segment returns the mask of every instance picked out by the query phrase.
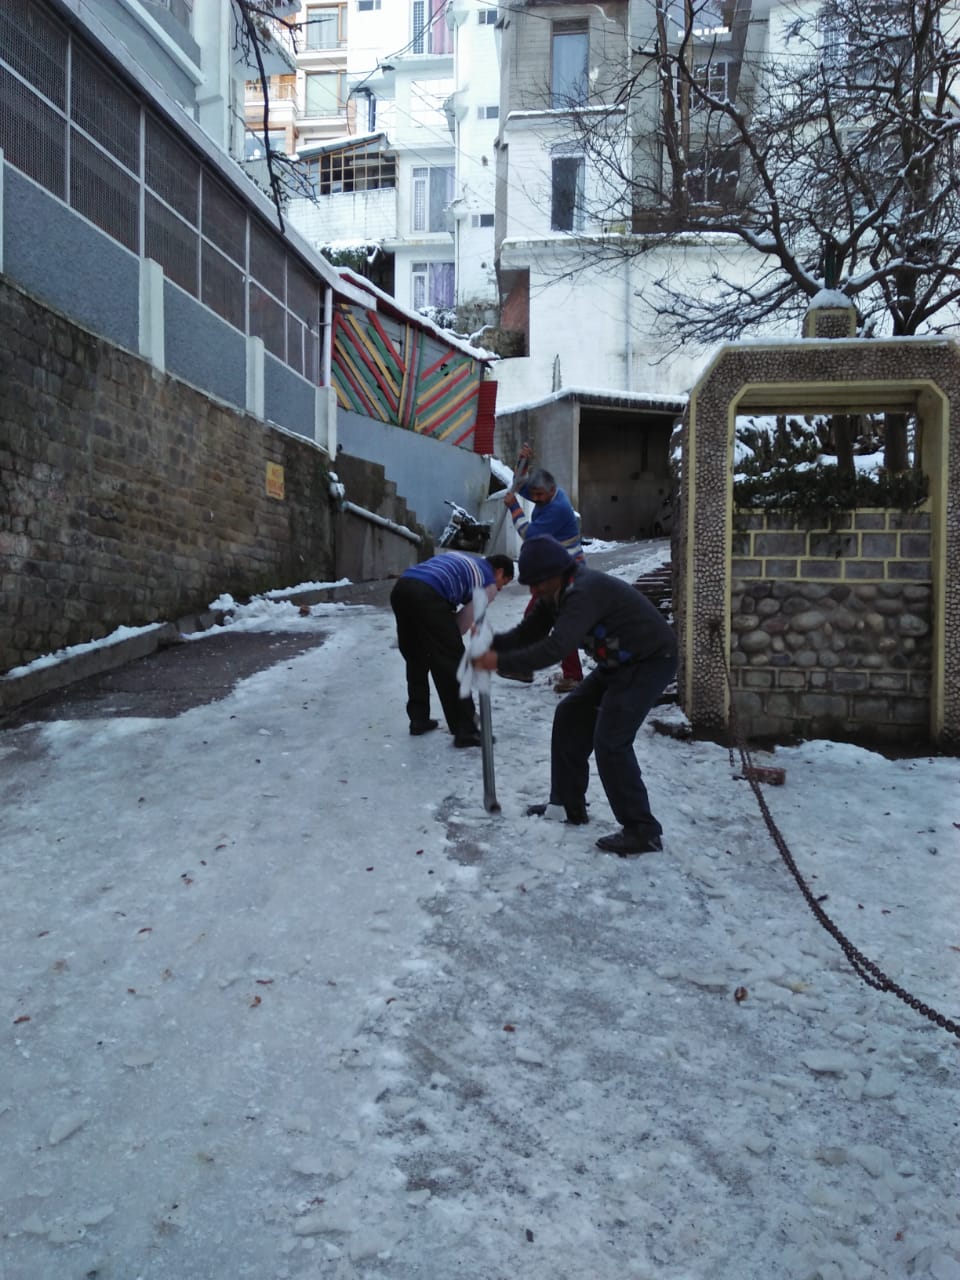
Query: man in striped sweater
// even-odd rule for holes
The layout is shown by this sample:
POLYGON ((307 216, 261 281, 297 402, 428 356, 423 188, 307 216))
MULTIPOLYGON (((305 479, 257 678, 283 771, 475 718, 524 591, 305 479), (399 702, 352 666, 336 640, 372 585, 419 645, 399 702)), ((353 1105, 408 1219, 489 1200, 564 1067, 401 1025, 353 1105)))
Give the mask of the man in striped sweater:
POLYGON ((396 619, 398 646, 405 661, 408 697, 406 707, 411 735, 419 736, 438 727, 438 720, 430 718, 430 676, 433 681, 449 730, 454 736, 454 747, 481 746, 474 699, 460 697, 457 669, 463 654, 462 636, 472 623, 474 589, 483 586, 491 600, 514 576, 513 560, 503 554, 486 557, 459 551, 445 551, 404 571, 391 592, 391 605, 396 619))
MULTIPOLYGON (((524 498, 533 503, 533 511, 529 521, 514 492, 508 490, 504 500, 520 539, 548 534, 558 541, 579 565, 585 563, 578 518, 564 490, 558 486, 553 475, 542 467, 532 471, 517 491, 524 498)), ((583 680, 583 670, 577 649, 563 657, 561 665, 561 678, 554 686, 556 693, 567 693, 583 680)), ((525 442, 520 449, 520 458, 529 461, 533 456, 532 446, 525 442)), ((507 676, 525 683, 532 682, 532 676, 507 676)), ((531 597, 525 616, 529 615, 535 604, 535 599, 531 597)))

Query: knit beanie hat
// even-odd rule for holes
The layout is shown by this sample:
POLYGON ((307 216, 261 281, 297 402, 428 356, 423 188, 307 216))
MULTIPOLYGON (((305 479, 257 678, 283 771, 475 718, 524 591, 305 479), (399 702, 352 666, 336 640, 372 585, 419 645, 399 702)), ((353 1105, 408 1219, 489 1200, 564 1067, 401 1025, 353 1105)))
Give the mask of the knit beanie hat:
POLYGON ((521 547, 518 562, 518 581, 523 585, 536 585, 550 578, 563 575, 574 566, 575 560, 555 538, 547 534, 528 536, 521 547))

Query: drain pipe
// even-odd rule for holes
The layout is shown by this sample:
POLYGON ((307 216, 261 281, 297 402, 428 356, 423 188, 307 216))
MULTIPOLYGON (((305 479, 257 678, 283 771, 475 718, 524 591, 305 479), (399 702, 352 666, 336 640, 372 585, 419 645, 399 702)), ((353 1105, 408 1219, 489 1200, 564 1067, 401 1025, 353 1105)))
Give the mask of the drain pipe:
POLYGON ((346 499, 346 488, 335 472, 329 472, 329 494, 337 511, 346 511, 392 532, 416 545, 420 545, 423 540, 419 534, 400 524, 356 504, 346 499))
POLYGON ((348 500, 344 500, 340 509, 349 512, 390 531, 417 545, 422 544, 422 537, 408 528, 357 505, 348 500))

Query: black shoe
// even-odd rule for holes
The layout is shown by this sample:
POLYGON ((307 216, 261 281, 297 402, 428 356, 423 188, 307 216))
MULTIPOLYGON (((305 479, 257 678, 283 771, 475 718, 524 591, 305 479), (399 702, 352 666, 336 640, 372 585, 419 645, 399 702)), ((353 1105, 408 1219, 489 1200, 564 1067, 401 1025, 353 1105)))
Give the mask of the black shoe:
MULTIPOLYGON (((563 822, 567 825, 585 825, 589 820, 585 807, 580 806, 565 807, 566 816, 563 822)), ((527 816, 545 817, 548 804, 529 805, 526 811, 527 816)))
POLYGON ((620 832, 600 838, 596 841, 596 847, 605 852, 615 853, 622 858, 662 850, 662 841, 658 835, 647 833, 637 828, 623 828, 620 832))
POLYGON ((479 731, 466 731, 468 732, 459 733, 454 736, 453 743, 454 747, 461 748, 479 747, 483 744, 479 731))
POLYGON ((415 736, 420 736, 438 728, 438 721, 433 719, 422 722, 411 722, 409 728, 410 735, 415 736))
POLYGON ((512 673, 498 670, 497 674, 506 679, 528 684, 533 683, 534 678, 532 674, 528 674, 512 673))

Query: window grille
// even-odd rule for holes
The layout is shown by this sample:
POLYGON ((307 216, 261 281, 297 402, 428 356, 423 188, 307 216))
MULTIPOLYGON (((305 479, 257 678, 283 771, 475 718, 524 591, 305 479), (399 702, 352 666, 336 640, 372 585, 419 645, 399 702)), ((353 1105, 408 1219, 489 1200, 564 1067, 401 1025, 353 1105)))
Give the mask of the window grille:
POLYGON ((194 296, 198 294, 198 237, 196 231, 149 193, 145 191, 145 232, 144 255, 158 262, 167 277, 194 296))
POLYGON ((205 171, 203 181, 202 224, 203 235, 236 263, 244 266, 246 262, 246 213, 239 201, 228 192, 226 188, 211 175, 205 171))
POLYGON ((192 224, 198 226, 200 164, 188 149, 177 142, 169 132, 148 112, 146 118, 145 181, 152 191, 192 224))
POLYGON ((251 280, 249 287, 249 329, 251 336, 259 337, 263 340, 265 348, 280 360, 286 360, 285 339, 285 322, 286 312, 282 305, 251 280))
POLYGON ((201 274, 202 282, 201 301, 222 318, 239 330, 245 333, 245 273, 210 244, 203 241, 201 248, 201 274))
POLYGON ((136 99, 122 88, 106 69, 76 46, 73 50, 71 84, 71 119, 130 171, 140 174, 140 110, 136 99))
POLYGON ((67 32, 41 5, 29 0, 3 0, 0 4, 0 47, 4 61, 60 110, 66 110, 66 69, 68 42, 67 32))
POLYGON ((70 159, 70 205, 134 253, 139 252, 139 182, 77 131, 72 129, 70 159))
POLYGON ((67 127, 65 118, 39 98, 5 68, 0 67, 0 145, 8 162, 64 201, 67 197, 65 165, 67 127))

